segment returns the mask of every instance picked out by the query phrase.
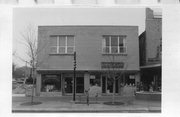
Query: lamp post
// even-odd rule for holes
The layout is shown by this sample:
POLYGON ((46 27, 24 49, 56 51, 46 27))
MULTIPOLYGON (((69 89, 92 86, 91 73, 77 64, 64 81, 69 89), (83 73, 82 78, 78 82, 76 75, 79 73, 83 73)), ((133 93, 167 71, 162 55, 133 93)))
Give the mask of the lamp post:
POLYGON ((73 84, 73 101, 75 101, 76 89, 76 52, 74 52, 74 71, 73 84))

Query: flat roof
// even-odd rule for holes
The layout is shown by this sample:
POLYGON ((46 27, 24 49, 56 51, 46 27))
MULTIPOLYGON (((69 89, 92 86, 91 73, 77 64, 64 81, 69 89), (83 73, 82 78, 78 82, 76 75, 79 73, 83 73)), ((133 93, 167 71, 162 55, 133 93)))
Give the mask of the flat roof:
POLYGON ((126 25, 40 25, 37 27, 139 27, 134 25, 128 25, 130 26, 126 25))

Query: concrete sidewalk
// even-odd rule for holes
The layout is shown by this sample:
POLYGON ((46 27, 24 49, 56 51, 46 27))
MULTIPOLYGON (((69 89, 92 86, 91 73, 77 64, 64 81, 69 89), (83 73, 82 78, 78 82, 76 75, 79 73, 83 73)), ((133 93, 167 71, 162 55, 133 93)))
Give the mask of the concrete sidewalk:
POLYGON ((35 97, 34 100, 36 102, 40 102, 43 104, 35 105, 27 105, 29 106, 20 105, 23 103, 30 102, 31 98, 32 97, 14 97, 13 95, 12 100, 12 112, 97 112, 95 113, 100 112, 107 113, 107 112, 126 113, 143 113, 156 112, 160 113, 161 111, 161 102, 159 101, 147 101, 137 100, 133 97, 128 97, 116 96, 115 100, 119 102, 123 102, 125 104, 121 105, 105 105, 104 102, 107 102, 112 100, 112 97, 110 96, 103 96, 98 98, 98 103, 93 103, 92 105, 92 102, 95 102, 95 99, 90 98, 90 103, 88 106, 85 102, 86 98, 85 97, 81 97, 81 99, 78 97, 76 97, 76 101, 79 102, 83 102, 83 105, 82 103, 76 104, 70 100, 72 100, 72 97, 70 96, 54 97, 35 97))

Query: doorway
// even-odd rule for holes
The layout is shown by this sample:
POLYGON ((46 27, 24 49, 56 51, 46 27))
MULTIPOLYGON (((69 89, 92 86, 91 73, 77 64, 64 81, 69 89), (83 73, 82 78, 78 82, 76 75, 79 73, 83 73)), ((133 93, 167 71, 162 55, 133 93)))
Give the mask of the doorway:
MULTIPOLYGON (((102 93, 104 93, 109 94, 110 92, 110 94, 113 93, 113 79, 111 78, 105 77, 107 76, 102 76, 102 80, 101 78, 102 82, 102 93)), ((118 81, 120 80, 116 80, 115 83, 115 93, 119 93, 119 88, 118 81)))
POLYGON ((66 77, 64 80, 64 87, 65 93, 72 93, 73 84, 73 80, 72 77, 66 77))
MULTIPOLYGON (((65 77, 64 80, 64 93, 67 94, 72 94, 73 92, 73 77, 65 77)), ((76 80, 76 93, 84 93, 84 77, 78 77, 77 75, 76 80)))

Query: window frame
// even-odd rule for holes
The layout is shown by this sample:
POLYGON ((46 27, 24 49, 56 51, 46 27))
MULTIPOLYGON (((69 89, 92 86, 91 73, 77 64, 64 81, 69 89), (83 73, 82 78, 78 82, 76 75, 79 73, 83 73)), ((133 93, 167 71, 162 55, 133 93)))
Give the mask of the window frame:
POLYGON ((126 38, 128 36, 124 35, 103 35, 102 38, 102 54, 116 54, 114 55, 119 54, 127 54, 126 38), (117 45, 118 49, 117 53, 112 53, 112 48, 113 46, 111 44, 111 40, 113 36, 117 36, 118 46, 117 45), (123 46, 119 46, 121 45, 119 43, 121 38, 119 37, 123 37, 123 46), (110 46, 106 46, 106 40, 108 36, 109 41, 109 45, 110 46), (123 47, 124 51, 125 52, 120 52, 120 48, 123 47), (108 52, 104 51, 107 47, 108 47, 108 52))
MULTIPOLYGON (((68 54, 74 54, 75 50, 75 36, 73 35, 50 35, 50 37, 55 37, 57 41, 55 42, 57 42, 56 45, 57 46, 54 46, 50 45, 50 54, 61 54, 59 55, 68 54), (73 37, 73 46, 68 46, 67 44, 68 36, 71 37, 73 37), (60 42, 59 44, 60 40, 60 37, 65 37, 65 45, 64 46, 60 46, 60 42), (73 52, 71 53, 70 53, 66 50, 68 50, 68 47, 72 47, 73 48, 73 52), (54 47, 56 47, 56 53, 51 52, 51 48, 54 47), (64 47, 65 48, 65 52, 64 53, 60 52, 60 48, 61 48, 64 47)), ((50 39, 51 41, 51 38, 50 39)))

